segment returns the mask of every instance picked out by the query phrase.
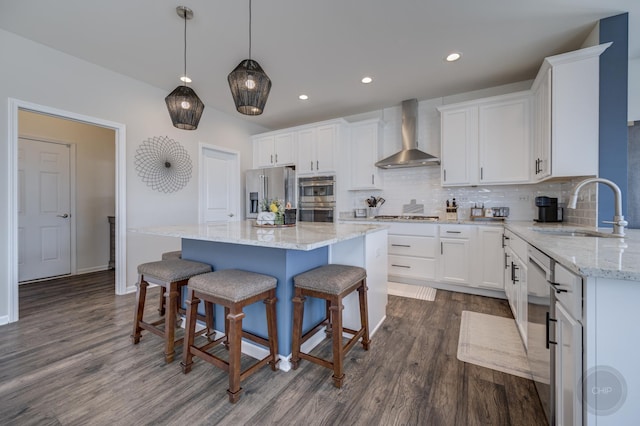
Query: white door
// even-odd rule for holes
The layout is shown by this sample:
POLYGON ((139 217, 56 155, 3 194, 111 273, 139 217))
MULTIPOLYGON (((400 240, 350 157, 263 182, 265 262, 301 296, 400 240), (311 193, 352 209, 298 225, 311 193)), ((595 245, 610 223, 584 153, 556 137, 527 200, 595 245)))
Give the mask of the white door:
POLYGON ((70 178, 70 147, 63 144, 44 142, 20 138, 18 152, 18 281, 26 281, 67 274, 71 274, 70 178))
POLYGON ((201 152, 200 195, 200 222, 217 221, 233 221, 241 219, 240 210, 240 175, 238 154, 208 147, 202 147, 201 152))

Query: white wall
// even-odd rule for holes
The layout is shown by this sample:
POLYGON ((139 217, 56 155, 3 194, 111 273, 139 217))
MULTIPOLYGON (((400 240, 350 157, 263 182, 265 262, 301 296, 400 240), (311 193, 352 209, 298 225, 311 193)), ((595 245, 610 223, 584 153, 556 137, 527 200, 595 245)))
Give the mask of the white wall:
POLYGON ((109 225, 107 217, 115 215, 115 130, 26 111, 19 111, 19 135, 24 136, 74 144, 76 148, 76 209, 75 213, 76 225, 76 268, 78 273, 90 272, 107 268, 110 255, 109 250, 109 225))
POLYGON ((628 121, 640 121, 640 58, 629 59, 628 84, 628 121))
MULTIPOLYGON (((240 151, 242 170, 250 168, 252 159, 249 135, 268 130, 235 116, 231 116, 209 107, 205 108, 199 129, 191 132, 172 127, 164 101, 167 92, 25 39, 0 29, 0 57, 2 61, 0 85, 0 134, 3 140, 0 149, 0 168, 5 174, 0 180, 0 229, 0 312, 0 323, 7 319, 9 278, 7 274, 9 256, 7 243, 8 239, 9 210, 13 208, 7 183, 9 179, 8 130, 8 97, 122 124, 126 125, 127 223, 129 229, 144 226, 193 222, 197 220, 198 143, 202 142, 240 151), (150 137, 167 135, 182 144, 191 156, 194 166, 192 179, 186 187, 177 193, 169 194, 154 192, 137 177, 134 165, 135 150, 142 141, 150 137)), ((136 278, 136 266, 140 261, 157 258, 165 247, 175 247, 175 241, 158 241, 154 238, 129 233, 127 248, 127 285, 134 285, 136 278)))

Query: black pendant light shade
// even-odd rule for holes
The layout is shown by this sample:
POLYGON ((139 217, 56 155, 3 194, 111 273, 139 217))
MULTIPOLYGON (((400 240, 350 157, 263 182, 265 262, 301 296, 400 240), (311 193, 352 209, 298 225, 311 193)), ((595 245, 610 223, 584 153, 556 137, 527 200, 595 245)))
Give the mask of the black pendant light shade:
POLYGON ((170 93, 165 99, 166 104, 174 127, 185 130, 193 130, 197 129, 201 117, 204 109, 204 104, 190 87, 185 85, 179 86, 170 93))
POLYGON ((259 115, 263 112, 272 84, 270 79, 261 67, 256 61, 249 59, 244 59, 228 76, 228 81, 237 111, 246 115, 259 115))
POLYGON ((166 104, 174 127, 185 130, 196 130, 204 109, 204 104, 192 89, 186 85, 188 80, 186 69, 186 51, 187 47, 186 34, 187 21, 193 17, 193 11, 185 6, 178 6, 176 9, 177 15, 184 19, 184 73, 183 80, 185 84, 177 87, 165 99, 166 104))

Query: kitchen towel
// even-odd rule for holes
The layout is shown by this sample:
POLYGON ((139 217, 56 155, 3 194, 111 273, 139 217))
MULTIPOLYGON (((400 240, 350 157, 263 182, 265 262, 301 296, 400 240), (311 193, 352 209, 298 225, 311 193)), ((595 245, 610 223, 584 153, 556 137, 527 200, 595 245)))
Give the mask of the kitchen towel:
POLYGON ((468 311, 462 311, 457 357, 459 360, 528 379, 532 379, 527 358, 523 344, 514 319, 468 311))
POLYGON ((388 294, 396 296, 411 298, 428 301, 435 301, 436 289, 428 287, 416 285, 409 285, 400 283, 392 282, 387 282, 388 290, 388 294))

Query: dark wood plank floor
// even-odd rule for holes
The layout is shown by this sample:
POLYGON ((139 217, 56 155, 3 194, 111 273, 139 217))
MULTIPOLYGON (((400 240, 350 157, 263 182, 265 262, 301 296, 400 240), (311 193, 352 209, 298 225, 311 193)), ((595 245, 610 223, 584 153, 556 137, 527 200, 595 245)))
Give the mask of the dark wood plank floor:
MULTIPOLYGON (((366 352, 358 345, 347 356, 345 386, 341 389, 334 388, 327 369, 302 361, 299 370, 286 373, 263 369, 244 382, 245 393, 236 405, 229 404, 226 397, 227 379, 222 372, 198 360, 190 374, 183 376, 178 362, 164 365, 161 339, 152 336, 144 337, 139 345, 132 345, 129 339, 135 295, 115 296, 112 270, 20 286, 20 322, 0 327, 0 425, 44 425, 243 424, 259 425, 280 424, 331 425, 546 425, 533 383, 528 380, 458 361, 456 357, 461 311, 468 310, 509 317, 510 311, 505 301, 438 290, 436 302, 429 302, 390 296, 386 321, 373 338, 371 350, 366 352)), ((152 289, 149 313, 156 309, 157 289, 152 289)), ((323 344, 316 352, 327 353, 331 346, 323 344)))

